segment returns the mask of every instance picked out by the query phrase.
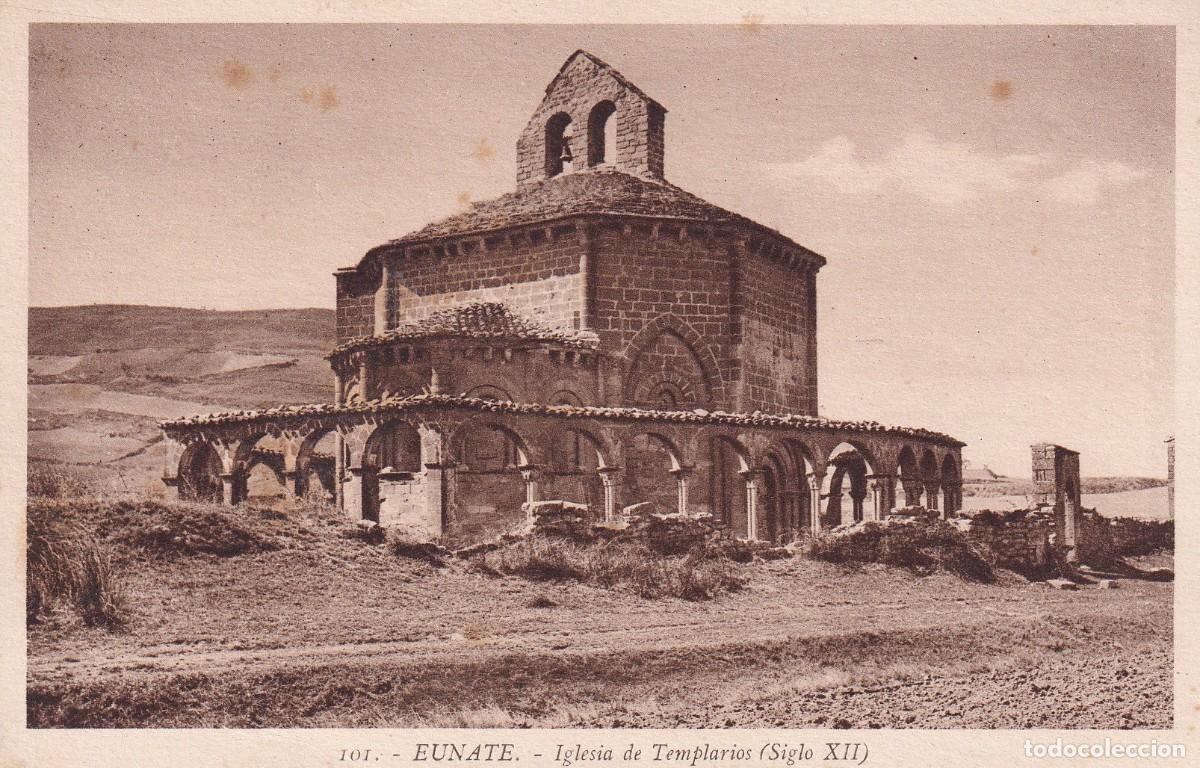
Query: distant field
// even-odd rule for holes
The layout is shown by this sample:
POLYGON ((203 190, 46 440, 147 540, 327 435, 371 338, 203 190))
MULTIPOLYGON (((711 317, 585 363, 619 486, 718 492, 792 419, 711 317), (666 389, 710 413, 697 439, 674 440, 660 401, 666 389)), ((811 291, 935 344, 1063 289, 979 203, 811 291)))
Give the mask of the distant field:
MULTIPOLYGON (((1168 501, 1166 486, 1103 494, 1083 494, 1082 503, 1085 508, 1094 508, 1103 515, 1111 517, 1133 517, 1157 519, 1168 519, 1168 501)), ((1025 508, 1032 502, 1032 496, 1024 495, 1007 495, 1003 496, 963 496, 963 508, 969 510, 985 509, 1000 510, 1025 508)))
MULTIPOLYGON (((1161 478, 1122 476, 1110 477, 1082 477, 1081 481, 1083 494, 1105 494, 1166 486, 1166 480, 1161 478)), ((994 481, 965 483, 963 487, 963 495, 967 497, 978 496, 991 497, 1032 495, 1037 491, 1032 480, 1021 478, 1001 478, 994 481)))
POLYGON ((333 345, 334 312, 320 309, 226 312, 160 307, 100 305, 75 307, 31 308, 29 316, 29 461, 66 468, 99 491, 161 491, 162 447, 157 421, 216 411, 327 401, 331 398, 331 373, 323 356, 333 345))

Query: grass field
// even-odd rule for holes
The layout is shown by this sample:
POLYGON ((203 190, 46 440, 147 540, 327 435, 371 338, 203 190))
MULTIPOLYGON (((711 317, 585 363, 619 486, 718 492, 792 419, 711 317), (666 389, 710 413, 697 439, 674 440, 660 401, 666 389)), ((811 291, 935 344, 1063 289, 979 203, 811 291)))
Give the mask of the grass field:
POLYGON ((1007 573, 995 584, 970 583, 942 572, 924 577, 886 566, 844 566, 801 558, 733 565, 743 587, 710 600, 646 599, 626 590, 487 574, 453 558, 441 567, 353 537, 341 519, 306 508, 289 512, 191 507, 174 513, 141 503, 71 507, 73 516, 111 545, 132 613, 120 632, 87 626, 64 610, 30 627, 27 716, 34 727, 323 726, 446 726, 829 727, 1163 727, 1171 722, 1171 584, 1127 581, 1121 589, 1060 592, 1007 573), (207 542, 229 536, 228 526, 237 526, 240 555, 218 556, 207 542), (187 531, 154 531, 182 520, 190 521, 187 531))

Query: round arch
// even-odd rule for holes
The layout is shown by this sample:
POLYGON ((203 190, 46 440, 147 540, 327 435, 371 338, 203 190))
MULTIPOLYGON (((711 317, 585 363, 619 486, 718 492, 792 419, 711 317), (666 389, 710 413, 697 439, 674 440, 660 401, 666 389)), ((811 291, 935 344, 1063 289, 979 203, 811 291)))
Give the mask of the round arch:
POLYGON ((604 164, 613 164, 616 160, 617 146, 615 134, 616 119, 613 117, 617 106, 610 100, 603 100, 594 105, 588 115, 588 166, 594 166, 604 164))
POLYGON ((184 500, 218 503, 223 500, 222 463, 220 456, 215 447, 207 441, 196 441, 187 446, 181 456, 178 469, 178 489, 180 498, 184 500))

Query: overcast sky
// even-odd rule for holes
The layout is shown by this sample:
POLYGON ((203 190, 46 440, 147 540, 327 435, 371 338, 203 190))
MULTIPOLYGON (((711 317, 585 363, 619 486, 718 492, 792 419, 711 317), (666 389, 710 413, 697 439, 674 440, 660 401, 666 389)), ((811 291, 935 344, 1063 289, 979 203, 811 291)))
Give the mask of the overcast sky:
POLYGON ((565 57, 582 47, 603 58, 667 107, 666 175, 675 184, 773 227, 829 258, 820 278, 820 395, 822 415, 932 427, 968 441, 965 457, 1010 474, 1029 476, 1029 443, 1047 439, 1082 451, 1083 474, 1165 474, 1164 438, 1172 430, 1173 331, 1174 37, 1166 28, 981 28, 855 27, 117 26, 33 26, 30 43, 30 304, 130 303, 220 308, 333 306, 333 269, 353 263, 370 247, 514 186, 516 137, 565 57))

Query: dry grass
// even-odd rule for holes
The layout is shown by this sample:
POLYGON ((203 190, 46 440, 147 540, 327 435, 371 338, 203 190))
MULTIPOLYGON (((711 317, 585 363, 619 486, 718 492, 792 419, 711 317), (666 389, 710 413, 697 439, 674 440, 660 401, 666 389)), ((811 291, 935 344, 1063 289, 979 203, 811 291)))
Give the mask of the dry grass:
POLYGON ((642 541, 579 542, 535 535, 524 540, 479 556, 478 570, 514 575, 533 581, 578 581, 609 589, 627 589, 644 598, 672 597, 692 601, 709 600, 720 594, 737 590, 744 584, 732 561, 718 549, 698 548, 683 556, 669 556, 656 553, 642 541))
POLYGON ((67 606, 74 610, 86 625, 114 628, 124 625, 129 616, 129 604, 125 583, 114 570, 110 551, 85 529, 57 515, 53 507, 33 506, 27 518, 27 621, 33 623, 49 616, 58 607, 67 606))
POLYGON ((815 558, 835 563, 870 562, 902 567, 922 576, 939 571, 952 573, 966 580, 984 583, 993 583, 997 577, 990 563, 975 549, 961 532, 944 522, 894 522, 882 523, 869 521, 845 530, 837 530, 814 537, 809 552, 815 558))

